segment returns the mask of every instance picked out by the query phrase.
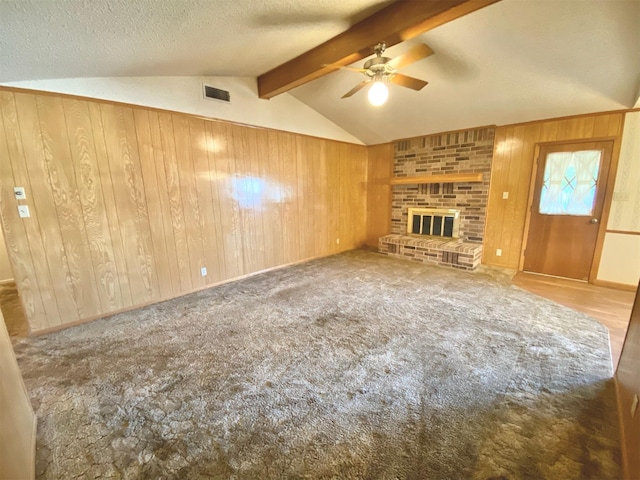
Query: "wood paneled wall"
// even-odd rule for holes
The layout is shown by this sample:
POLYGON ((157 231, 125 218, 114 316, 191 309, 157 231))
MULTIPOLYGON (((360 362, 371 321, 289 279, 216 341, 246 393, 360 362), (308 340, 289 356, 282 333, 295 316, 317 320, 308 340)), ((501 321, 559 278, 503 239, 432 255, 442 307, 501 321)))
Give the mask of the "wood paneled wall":
POLYGON ((0 214, 16 281, 32 331, 40 331, 172 297, 261 270, 348 250, 366 242, 366 203, 367 147, 282 132, 243 126, 144 108, 44 94, 39 95, 0 89, 0 214), (17 204, 29 205, 31 218, 18 218, 17 204), (16 201, 13 186, 26 187, 26 200, 16 201), (207 267, 208 276, 201 276, 201 267, 207 267))
POLYGON ((393 173, 393 144, 383 144, 368 147, 368 173, 367 196, 367 236, 366 241, 367 245, 377 248, 379 238, 391 233, 391 213, 392 191, 390 183, 393 173))
POLYGON ((597 114, 564 119, 543 121, 498 127, 496 132, 492 165, 490 190, 483 253, 483 263, 516 269, 519 265, 523 241, 536 148, 539 143, 581 141, 579 140, 612 138, 616 140, 614 144, 614 158, 617 154, 623 121, 623 113, 597 114), (496 249, 502 249, 502 256, 496 256, 496 249), (508 192, 508 199, 503 199, 503 192, 508 192))
POLYGON ((636 295, 629 326, 616 373, 616 381, 622 430, 625 473, 625 479, 640 479, 640 407, 636 407, 634 416, 631 411, 635 395, 640 397, 640 287, 636 295))
POLYGON ((27 480, 35 478, 35 440, 37 419, 32 409, 28 394, 24 385, 2 314, 0 311, 0 479, 27 480))

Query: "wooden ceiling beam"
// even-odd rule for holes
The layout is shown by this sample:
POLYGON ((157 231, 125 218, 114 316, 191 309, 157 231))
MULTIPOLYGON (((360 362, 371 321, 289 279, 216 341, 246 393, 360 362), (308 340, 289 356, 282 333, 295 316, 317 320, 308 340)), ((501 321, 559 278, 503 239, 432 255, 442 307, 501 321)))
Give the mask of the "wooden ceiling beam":
POLYGON ((356 24, 344 32, 318 46, 258 77, 259 98, 268 99, 334 71, 336 67, 323 67, 328 64, 348 65, 371 55, 376 44, 384 41, 388 47, 410 39, 436 27, 497 2, 500 0, 400 0, 388 6, 356 24))

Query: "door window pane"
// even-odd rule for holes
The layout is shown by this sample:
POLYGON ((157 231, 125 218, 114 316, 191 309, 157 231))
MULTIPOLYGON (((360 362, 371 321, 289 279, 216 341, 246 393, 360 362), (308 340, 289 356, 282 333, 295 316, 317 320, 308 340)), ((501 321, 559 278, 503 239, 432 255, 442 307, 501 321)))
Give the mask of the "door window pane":
POLYGON ((596 185, 599 171, 601 156, 601 150, 585 150, 572 152, 555 152, 547 155, 541 192, 539 210, 540 214, 592 216, 596 193, 596 185))

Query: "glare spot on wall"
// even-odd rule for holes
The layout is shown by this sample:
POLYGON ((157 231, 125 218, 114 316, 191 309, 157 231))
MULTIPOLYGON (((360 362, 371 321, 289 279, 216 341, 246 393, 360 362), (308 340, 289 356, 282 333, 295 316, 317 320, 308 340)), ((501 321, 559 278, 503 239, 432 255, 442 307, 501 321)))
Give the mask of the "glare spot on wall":
POLYGON ((241 209, 260 209, 266 205, 285 202, 290 200, 291 195, 286 188, 277 182, 272 182, 259 178, 250 176, 244 177, 234 177, 231 184, 233 198, 238 204, 241 209))
POLYGON ((265 194, 266 186, 264 180, 254 177, 245 177, 237 178, 238 177, 232 179, 233 197, 238 203, 241 208, 249 208, 253 209, 261 207, 265 200, 265 194))

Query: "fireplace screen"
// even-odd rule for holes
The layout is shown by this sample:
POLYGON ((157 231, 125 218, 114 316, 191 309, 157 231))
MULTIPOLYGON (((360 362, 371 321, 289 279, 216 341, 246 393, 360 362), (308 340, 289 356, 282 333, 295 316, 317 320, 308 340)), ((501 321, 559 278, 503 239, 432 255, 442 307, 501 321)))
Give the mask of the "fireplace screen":
POLYGON ((407 232, 413 234, 435 236, 458 238, 459 234, 459 211, 452 209, 424 209, 410 208, 408 211, 408 219, 407 232))

